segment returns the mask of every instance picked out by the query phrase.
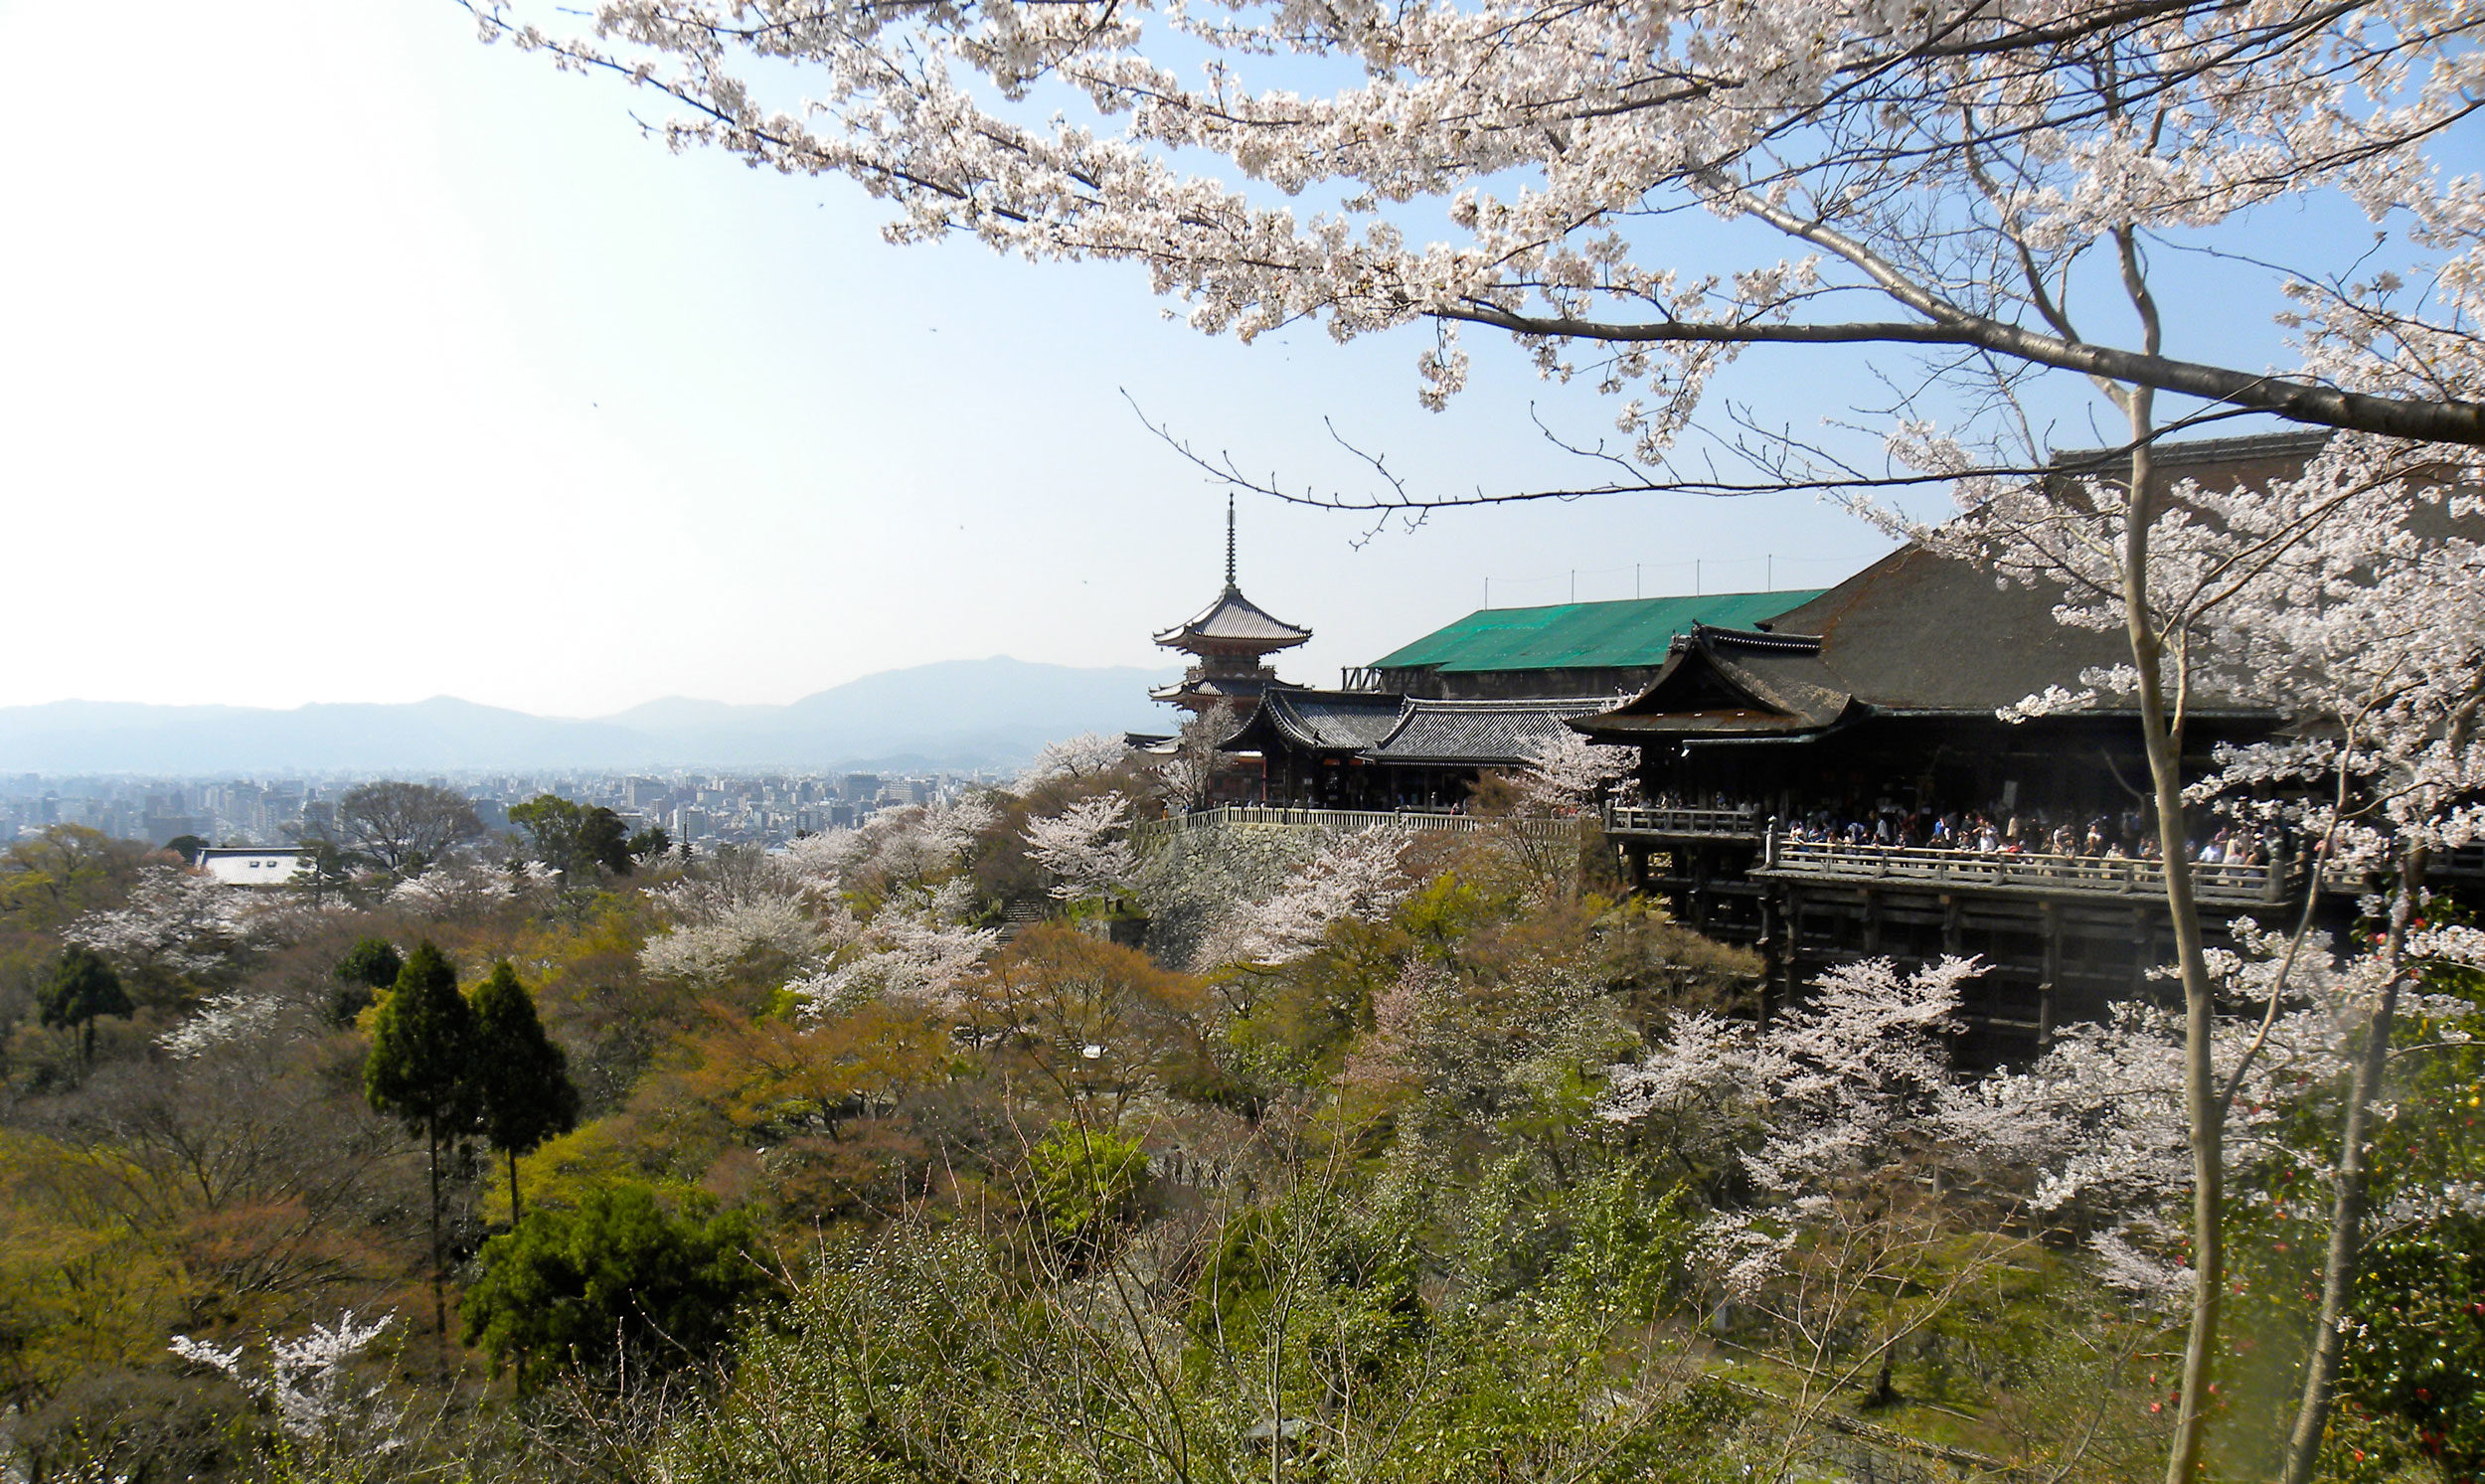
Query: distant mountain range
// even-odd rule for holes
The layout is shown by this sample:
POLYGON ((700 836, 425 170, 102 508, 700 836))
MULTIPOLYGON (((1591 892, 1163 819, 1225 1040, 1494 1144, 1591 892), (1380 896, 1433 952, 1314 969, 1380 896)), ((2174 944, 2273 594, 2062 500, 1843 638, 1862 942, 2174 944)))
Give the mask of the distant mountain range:
POLYGON ((550 719, 444 697, 409 704, 327 704, 288 710, 69 701, 0 710, 0 772, 195 774, 223 773, 444 772, 472 769, 773 767, 886 771, 1005 768, 1031 757, 1046 742, 1086 732, 1172 731, 1178 715, 1147 700, 1148 689, 1179 674, 1133 667, 1080 668, 997 658, 944 662, 874 674, 781 706, 733 705, 675 697, 592 720, 550 719))

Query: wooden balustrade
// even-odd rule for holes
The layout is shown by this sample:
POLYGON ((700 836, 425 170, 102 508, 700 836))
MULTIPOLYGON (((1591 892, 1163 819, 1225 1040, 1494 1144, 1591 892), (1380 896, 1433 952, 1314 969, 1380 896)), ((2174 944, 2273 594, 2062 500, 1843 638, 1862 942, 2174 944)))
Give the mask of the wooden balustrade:
MULTIPOLYGON (((1855 882, 1883 880, 1916 882, 1959 888, 2004 888, 2053 893, 2115 895, 2163 894, 2164 878, 2161 863, 2144 859, 1866 846, 1793 840, 1770 834, 1761 873, 1791 879, 1855 882)), ((2206 905, 2259 905, 2281 903, 2301 885, 2301 873, 2279 864, 2194 863, 2195 896, 2206 905)))
POLYGON ((1605 825, 1609 834, 1646 835, 1668 838, 1759 841, 1765 832, 1765 822, 1753 808, 1705 808, 1611 805, 1605 809, 1605 825))
POLYGON ((1405 832, 1476 833, 1514 828, 1533 839, 1558 840, 1571 838, 1576 827, 1575 819, 1488 819, 1469 815, 1421 811, 1360 811, 1249 805, 1228 805, 1134 824, 1129 835, 1135 849, 1146 850, 1182 834, 1196 831, 1241 828, 1279 828, 1345 834, 1378 827, 1405 832))

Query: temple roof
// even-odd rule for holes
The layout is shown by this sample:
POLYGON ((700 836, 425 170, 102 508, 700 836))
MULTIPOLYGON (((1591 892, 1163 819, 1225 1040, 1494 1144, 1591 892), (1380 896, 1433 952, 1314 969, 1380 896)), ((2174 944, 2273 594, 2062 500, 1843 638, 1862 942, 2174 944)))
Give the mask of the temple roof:
POLYGON ((1213 603, 1185 623, 1153 635, 1155 644, 1188 650, 1201 643, 1250 646, 1262 652, 1301 644, 1311 638, 1311 631, 1284 623, 1249 601, 1231 581, 1213 603))
POLYGON ((1242 728, 1220 747, 1227 751, 1294 750, 1348 754, 1369 762, 1452 766, 1508 766, 1526 762, 1559 734, 1567 721, 1598 712, 1611 705, 1611 697, 1505 700, 1436 700, 1384 692, 1330 691, 1271 687, 1242 728))
POLYGON ((1262 653, 1301 644, 1311 638, 1311 631, 1282 622, 1245 598, 1237 584, 1235 506, 1230 493, 1228 509, 1224 587, 1216 600, 1186 623, 1153 635, 1155 643, 1193 653, 1217 651, 1262 653))
MULTIPOLYGON (((2122 633, 2066 626, 2054 617, 2062 592, 2004 581, 1966 562, 1910 544, 1802 605, 1774 616, 1767 632, 1696 626, 1679 641, 1673 656, 1640 696, 1577 725, 1580 732, 1617 741, 1678 734, 1758 735, 1815 732, 1864 714, 1992 718, 1997 711, 2054 686, 2077 689, 2082 670, 2128 662, 2122 633)), ((2190 705, 2194 716, 2267 717, 2266 709, 2228 697, 2196 696, 2190 705)), ((2127 715, 2129 702, 2107 695, 2080 714, 2095 716, 2127 715)))
POLYGON ((1548 669, 1648 667, 1664 664, 1675 640, 1698 624, 1748 629, 1821 595, 1822 588, 1771 592, 1677 596, 1476 611, 1374 662, 1375 669, 1424 668, 1450 673, 1548 669))
POLYGON ((1396 693, 1327 691, 1292 688, 1270 688, 1243 727, 1222 746, 1228 751, 1261 751, 1285 745, 1312 751, 1358 752, 1379 742, 1399 726, 1407 700, 1396 693))
POLYGON ((1149 690, 1151 699, 1162 702, 1176 702, 1186 699, 1253 700, 1280 683, 1271 675, 1205 675, 1193 676, 1149 690))
POLYGON ((1528 760, 1559 735, 1567 721, 1600 712, 1610 705, 1609 696, 1543 700, 1456 701, 1408 698, 1399 722, 1386 738, 1360 754, 1374 762, 1448 764, 1488 766, 1520 764, 1528 760))

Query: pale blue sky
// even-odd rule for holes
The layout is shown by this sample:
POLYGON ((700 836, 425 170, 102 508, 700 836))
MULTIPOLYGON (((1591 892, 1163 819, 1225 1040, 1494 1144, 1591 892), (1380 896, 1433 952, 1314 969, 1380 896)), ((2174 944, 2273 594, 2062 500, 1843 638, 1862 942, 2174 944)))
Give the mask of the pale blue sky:
MULTIPOLYGON (((1535 438, 1529 403, 1590 437, 1611 415, 1587 391, 1550 388, 1479 340, 1477 388, 1441 416, 1415 407, 1414 333, 1337 347, 1315 326, 1241 348, 1165 322, 1135 268, 1007 263, 970 245, 894 249, 878 242, 879 207, 847 184, 753 173, 721 156, 672 156, 639 135, 628 114, 662 100, 478 43, 447 0, 330 0, 267 17, 176 0, 127 0, 105 57, 79 7, 0 0, 0 53, 18 61, 1 106, 0 527, 20 642, 0 672, 0 705, 83 698, 265 705, 451 695, 557 715, 597 715, 667 694, 773 703, 891 666, 999 653, 1078 665, 1163 663, 1146 636, 1204 604, 1217 587, 1224 498, 1141 427, 1119 389, 1199 443, 1299 479, 1353 474, 1327 445, 1324 415, 1421 483, 1505 488, 1583 477, 1535 438)), ((1565 599, 1574 568, 1581 599, 1670 591, 1758 587, 1767 555, 1780 587, 1828 583, 1887 548, 1873 530, 1811 499, 1632 498, 1452 513, 1358 545, 1369 520, 1248 501, 1242 507, 1243 587, 1266 608, 1318 632, 1282 669, 1321 683, 1478 605, 1565 599)), ((1744 365, 1725 386, 1803 427, 1872 392, 1851 363, 1803 356, 1744 365)))

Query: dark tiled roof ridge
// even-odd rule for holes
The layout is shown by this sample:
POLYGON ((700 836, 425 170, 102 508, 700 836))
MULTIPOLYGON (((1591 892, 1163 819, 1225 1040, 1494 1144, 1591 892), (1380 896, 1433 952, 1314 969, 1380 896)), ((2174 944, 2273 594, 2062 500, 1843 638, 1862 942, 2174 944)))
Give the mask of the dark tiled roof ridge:
POLYGON ((1729 647, 1790 653, 1818 653, 1822 643, 1822 636, 1796 633, 1781 633, 1765 630, 1741 630, 1715 627, 1696 623, 1689 638, 1712 647, 1729 647))
MULTIPOLYGON (((2152 459, 2161 464, 2188 464, 2258 456, 2267 457, 2318 452, 2335 434, 2330 429, 2286 429, 2214 438, 2164 440, 2150 444, 2152 459)), ((2047 465, 2055 469, 2108 468, 2129 458, 2129 449, 2122 445, 2052 450, 2047 465)))
POLYGON ((1585 708, 1603 709, 1618 699, 1613 695, 1550 698, 1494 698, 1486 699, 1408 698, 1410 710, 1481 713, 1543 711, 1585 708))

